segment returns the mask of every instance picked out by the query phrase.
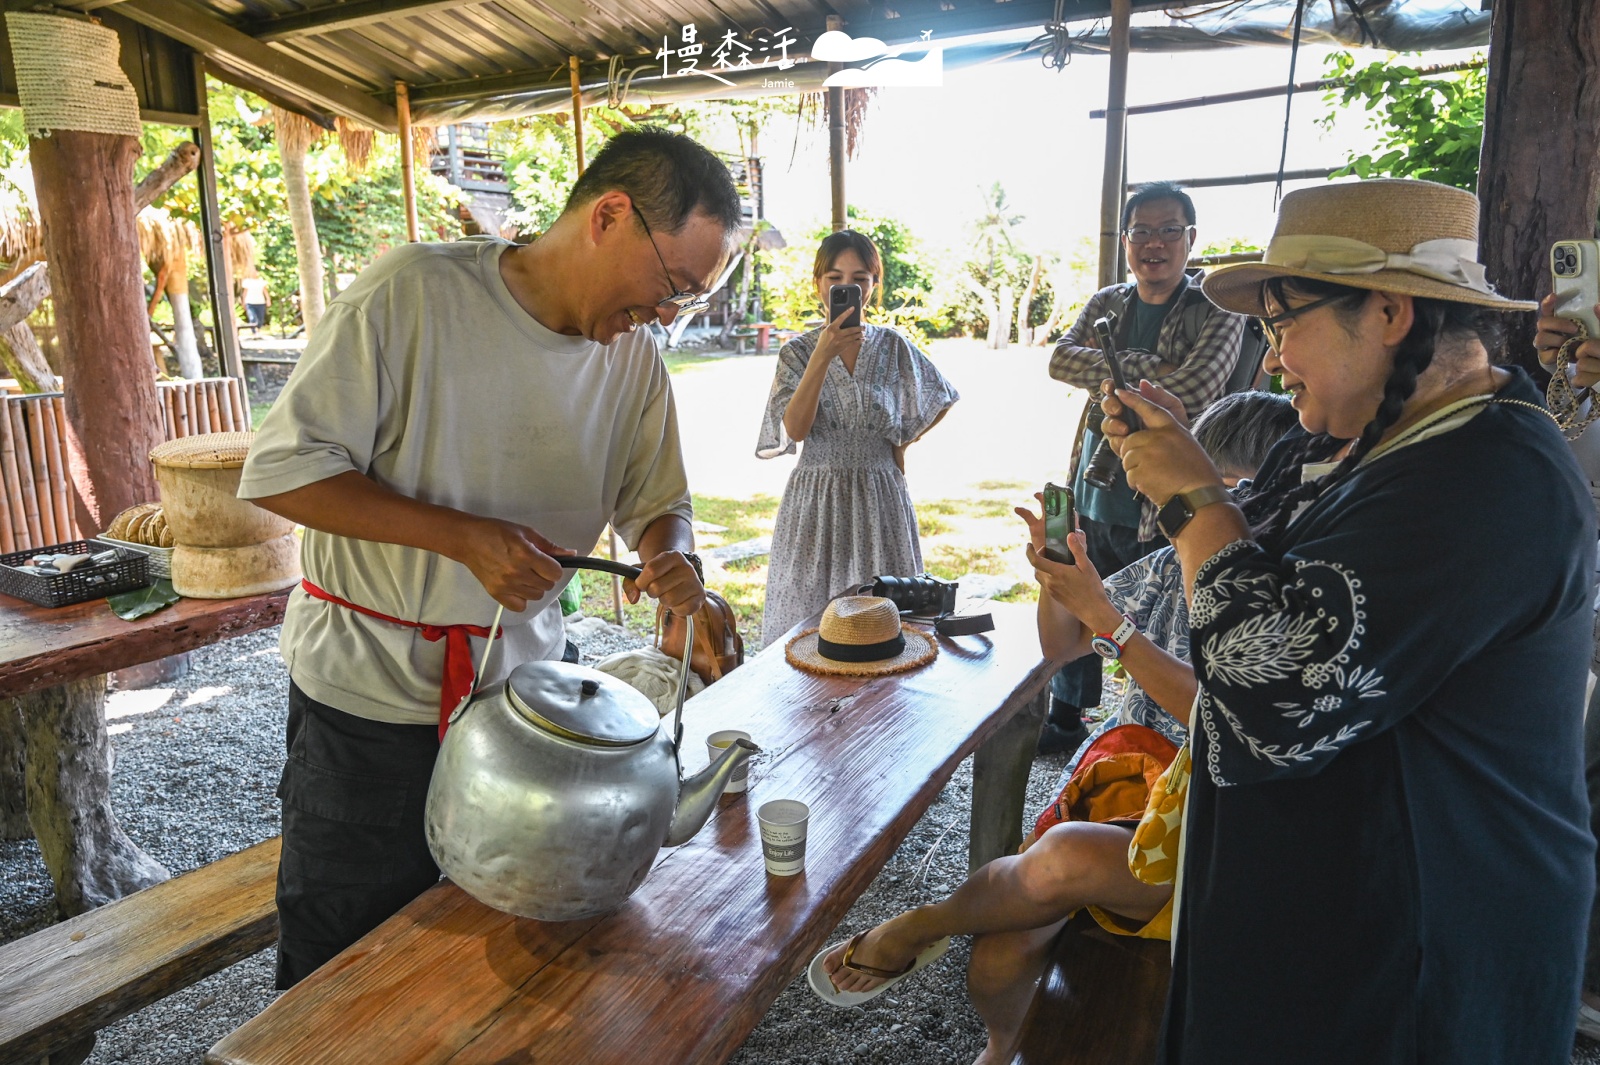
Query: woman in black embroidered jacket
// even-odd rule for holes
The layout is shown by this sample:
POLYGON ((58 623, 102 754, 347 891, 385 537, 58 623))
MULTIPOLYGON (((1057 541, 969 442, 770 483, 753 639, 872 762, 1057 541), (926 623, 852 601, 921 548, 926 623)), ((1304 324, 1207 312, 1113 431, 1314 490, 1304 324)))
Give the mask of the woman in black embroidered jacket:
POLYGON ((1495 295, 1476 260, 1477 199, 1432 182, 1382 180, 1331 185, 1289 194, 1263 262, 1216 271, 1204 289, 1223 308, 1262 317, 1272 344, 1266 363, 1292 397, 1304 430, 1275 447, 1242 510, 1209 490, 1221 480, 1194 441, 1142 395, 1106 398, 1108 415, 1135 408, 1146 432, 1107 419, 1132 485, 1162 506, 1162 523, 1183 564, 1200 689, 1191 727, 1194 759, 1162 1062, 1234 1065, 1414 1063, 1553 1065, 1569 1060, 1586 917, 1596 875, 1580 761, 1583 693, 1589 655, 1595 516, 1575 463, 1525 375, 1491 365, 1500 312, 1532 308, 1495 295))

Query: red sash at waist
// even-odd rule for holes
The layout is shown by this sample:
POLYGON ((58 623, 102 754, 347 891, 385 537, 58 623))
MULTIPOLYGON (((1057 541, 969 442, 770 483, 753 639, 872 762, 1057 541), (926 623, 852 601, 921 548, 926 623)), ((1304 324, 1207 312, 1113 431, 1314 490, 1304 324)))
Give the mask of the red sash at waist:
MULTIPOLYGON (((470 636, 488 638, 491 630, 485 626, 468 624, 436 625, 396 618, 351 602, 325 591, 307 579, 302 579, 301 587, 314 598, 338 605, 375 619, 418 630, 428 642, 445 641, 445 656, 440 697, 439 736, 442 741, 448 725, 448 717, 462 701, 471 695, 476 681, 471 659, 470 636)), ((496 639, 503 634, 503 629, 495 632, 496 639)))

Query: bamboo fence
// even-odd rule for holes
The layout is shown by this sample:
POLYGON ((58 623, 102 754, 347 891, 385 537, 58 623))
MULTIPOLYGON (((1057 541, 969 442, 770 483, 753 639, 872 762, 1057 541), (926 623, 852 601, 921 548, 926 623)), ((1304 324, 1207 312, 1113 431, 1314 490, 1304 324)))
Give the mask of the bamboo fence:
MULTIPOLYGON (((64 398, 60 392, 37 395, 0 394, 0 553, 33 550, 81 538, 72 510, 64 398)), ((165 439, 215 432, 250 430, 250 420, 236 378, 157 382, 158 403, 165 439)))

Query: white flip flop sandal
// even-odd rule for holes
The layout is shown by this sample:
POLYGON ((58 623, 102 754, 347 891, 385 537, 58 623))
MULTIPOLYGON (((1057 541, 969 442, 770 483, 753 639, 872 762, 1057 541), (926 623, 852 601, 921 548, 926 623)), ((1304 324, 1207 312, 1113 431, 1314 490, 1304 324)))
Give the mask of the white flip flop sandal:
POLYGON ((834 1007, 849 1007, 867 1002, 943 956, 950 946, 950 939, 946 937, 928 946, 904 969, 897 972, 879 969, 852 961, 852 954, 866 933, 862 932, 845 942, 832 945, 819 952, 808 966, 807 977, 809 986, 820 999, 834 1007), (835 987, 823 964, 825 957, 841 946, 847 948, 842 966, 873 977, 881 978, 885 981, 869 991, 861 992, 842 991, 835 987))

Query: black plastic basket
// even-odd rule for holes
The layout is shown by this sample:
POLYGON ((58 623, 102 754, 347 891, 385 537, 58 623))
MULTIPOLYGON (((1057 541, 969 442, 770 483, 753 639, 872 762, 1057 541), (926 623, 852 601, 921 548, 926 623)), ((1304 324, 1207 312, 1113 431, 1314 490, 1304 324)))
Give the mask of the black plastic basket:
POLYGON ((97 599, 121 592, 149 586, 152 582, 148 574, 148 556, 141 552, 120 548, 111 548, 100 542, 80 540, 33 550, 0 555, 0 592, 45 607, 58 607, 97 599), (82 565, 66 573, 51 575, 32 574, 13 568, 40 554, 95 554, 114 549, 118 557, 116 561, 98 566, 82 565))

